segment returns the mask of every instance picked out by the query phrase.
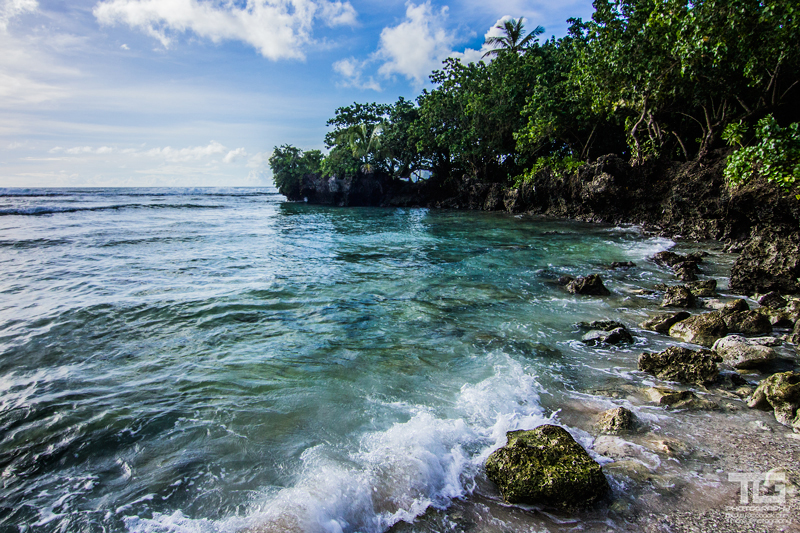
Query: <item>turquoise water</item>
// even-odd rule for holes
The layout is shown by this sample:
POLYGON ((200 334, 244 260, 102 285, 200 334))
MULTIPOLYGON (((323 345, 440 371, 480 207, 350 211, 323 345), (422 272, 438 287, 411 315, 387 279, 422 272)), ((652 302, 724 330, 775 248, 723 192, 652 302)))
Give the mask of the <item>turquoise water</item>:
MULTIPOLYGON (((409 209, 338 209, 287 203, 271 189, 147 189, 51 190, 0 190, 0 531, 239 531, 380 532, 402 522, 423 524, 433 509, 444 513, 458 502, 497 497, 481 473, 482 460, 505 441, 505 431, 561 421, 559 411, 570 396, 628 374, 643 346, 658 348, 658 338, 638 335, 636 347, 596 350, 580 345, 576 321, 641 316, 653 302, 629 291, 667 280, 669 275, 644 258, 675 243, 642 235, 634 228, 617 228, 500 214, 409 209), (554 282, 558 276, 601 272, 613 295, 607 298, 570 296, 554 282), (629 271, 603 271, 611 261, 630 261, 641 265, 629 271)), ((592 442, 588 434, 572 429, 582 443, 592 442)))

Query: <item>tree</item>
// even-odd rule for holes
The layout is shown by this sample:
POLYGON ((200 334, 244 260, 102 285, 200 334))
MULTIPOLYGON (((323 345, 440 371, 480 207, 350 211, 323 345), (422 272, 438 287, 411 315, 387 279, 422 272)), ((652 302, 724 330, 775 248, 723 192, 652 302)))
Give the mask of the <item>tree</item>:
POLYGON ((275 147, 273 153, 268 160, 273 173, 273 180, 280 193, 292 201, 301 199, 300 194, 303 177, 308 174, 319 173, 322 167, 323 156, 320 150, 310 150, 305 152, 291 145, 283 145, 279 147, 275 147))
POLYGON ((543 34, 545 30, 542 26, 538 26, 526 36, 524 28, 523 18, 509 20, 497 25, 496 28, 501 30, 506 34, 502 36, 493 36, 486 39, 486 44, 499 46, 498 47, 485 53, 483 57, 493 55, 497 56, 504 51, 516 53, 522 52, 536 41, 539 35, 543 34))

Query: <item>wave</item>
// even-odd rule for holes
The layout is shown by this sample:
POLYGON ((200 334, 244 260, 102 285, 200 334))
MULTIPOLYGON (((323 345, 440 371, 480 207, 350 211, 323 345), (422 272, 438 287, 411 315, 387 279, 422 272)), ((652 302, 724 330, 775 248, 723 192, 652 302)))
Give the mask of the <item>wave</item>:
POLYGON ((520 364, 505 354, 493 354, 494 375, 475 385, 463 385, 456 404, 459 416, 448 418, 438 416, 423 406, 392 406, 409 410, 410 420, 396 423, 385 430, 365 434, 358 441, 357 449, 349 451, 337 449, 331 445, 320 445, 307 449, 302 456, 303 466, 294 485, 286 488, 274 488, 254 504, 247 516, 217 520, 188 518, 180 509, 171 514, 155 513, 151 519, 129 516, 124 519, 128 530, 137 533, 202 533, 239 531, 317 533, 381 533, 402 521, 411 522, 431 508, 446 509, 453 500, 467 496, 475 490, 477 476, 485 459, 492 451, 505 444, 505 432, 516 429, 530 429, 553 421, 553 416, 545 417, 539 403, 535 378, 526 373, 520 364))
POLYGON ((40 197, 49 198, 83 196, 96 197, 94 196, 107 197, 115 196, 124 197, 159 197, 182 196, 226 197, 230 196, 237 197, 260 196, 281 196, 277 189, 268 187, 262 188, 235 188, 66 188, 60 189, 0 188, 0 197, 28 197, 35 198, 40 197))
POLYGON ((21 208, 0 208, 0 216, 42 216, 56 214, 84 212, 93 212, 114 210, 135 209, 222 209, 227 206, 215 205, 189 204, 119 204, 103 206, 85 207, 56 207, 40 206, 21 208))

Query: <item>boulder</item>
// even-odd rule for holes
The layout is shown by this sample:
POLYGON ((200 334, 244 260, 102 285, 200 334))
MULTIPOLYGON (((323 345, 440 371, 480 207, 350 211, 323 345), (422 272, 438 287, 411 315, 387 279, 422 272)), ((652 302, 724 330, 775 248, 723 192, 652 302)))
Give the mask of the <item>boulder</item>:
POLYGON ((725 315, 737 312, 745 311, 749 311, 750 307, 744 299, 737 299, 726 303, 721 312, 722 315, 725 315))
POLYGON ((632 343, 634 342, 633 338, 626 328, 620 327, 610 331, 600 330, 593 330, 584 335, 581 340, 584 343, 591 346, 602 344, 614 345, 624 343, 632 343))
POLYGON ((567 283, 566 288, 569 293, 583 295, 595 295, 606 296, 612 294, 604 285, 600 276, 596 274, 592 274, 585 277, 580 277, 567 283))
POLYGON ((687 287, 692 294, 696 297, 712 297, 716 295, 717 281, 713 279, 710 280, 696 281, 687 284, 687 287))
POLYGON ((758 311, 752 310, 750 311, 740 311, 727 314, 723 314, 722 319, 730 333, 739 333, 745 335, 760 335, 772 333, 772 325, 768 317, 758 311))
POLYGON ((644 329, 660 333, 667 334, 670 328, 677 323, 690 317, 691 313, 684 311, 672 314, 662 314, 651 318, 640 324, 640 326, 644 329))
POLYGON ((631 411, 623 407, 619 407, 601 413, 597 425, 597 429, 600 433, 607 434, 618 434, 632 431, 635 427, 635 416, 631 411))
POLYGON ((716 341, 712 348, 713 352, 721 357, 723 363, 737 369, 753 369, 762 367, 777 358, 775 350, 769 346, 765 346, 758 342, 739 335, 730 335, 716 341))
POLYGON ((732 268, 730 280, 730 289, 734 292, 741 294, 765 293, 775 291, 784 294, 795 294, 800 292, 800 243, 800 235, 795 226, 794 230, 780 233, 770 228, 754 231, 732 268))
POLYGON ((795 325, 795 326, 791 335, 789 338, 789 341, 796 345, 800 345, 800 321, 798 321, 795 325))
POLYGON ((560 426, 544 425, 530 431, 512 431, 507 433, 507 444, 490 455, 485 464, 486 475, 497 485, 504 500, 513 504, 539 504, 552 507, 571 508, 582 507, 597 502, 609 493, 610 488, 599 464, 560 426))
POLYGON ((800 407, 800 372, 785 372, 772 375, 761 382, 748 402, 749 407, 767 410, 773 409, 776 420, 781 424, 792 427, 796 432, 800 432, 800 415, 797 414, 800 407))
POLYGON ((695 307, 696 302, 694 296, 688 288, 684 286, 674 286, 666 288, 664 298, 662 303, 662 307, 674 307, 691 308, 695 307))
POLYGON ((711 347, 716 340, 727 335, 728 329, 719 312, 711 312, 693 316, 685 320, 678 322, 670 328, 669 335, 687 342, 701 345, 711 347))
POLYGON ((717 364, 722 359, 707 350, 696 351, 681 347, 673 346, 660 353, 642 353, 638 360, 638 369, 654 375, 660 379, 668 381, 677 381, 686 383, 707 384, 713 383, 717 378, 719 371, 717 364))
POLYGON ((659 387, 654 387, 647 390, 646 393, 651 401, 663 407, 677 409, 702 410, 711 410, 719 408, 714 402, 700 398, 691 391, 680 391, 672 389, 659 387))
POLYGON ((673 266, 673 269, 676 275, 680 280, 688 282, 693 282, 697 280, 697 274, 699 270, 696 262, 692 261, 683 261, 673 266))
POLYGON ((761 296, 758 300, 759 304, 764 307, 768 307, 774 309, 778 309, 785 308, 789 302, 778 293, 773 291, 761 296))
POLYGON ((687 259, 686 257, 671 251, 664 251, 656 253, 653 257, 649 258, 658 265, 671 267, 687 259))
POLYGON ((783 309, 776 309, 768 307, 761 307, 755 310, 766 317, 774 328, 785 328, 790 329, 794 327, 796 320, 792 319, 791 315, 783 309))
POLYGON ((581 329, 596 330, 611 331, 618 328, 625 328, 625 325, 617 321, 609 320, 598 320, 600 321, 584 322, 580 322, 575 325, 581 329))

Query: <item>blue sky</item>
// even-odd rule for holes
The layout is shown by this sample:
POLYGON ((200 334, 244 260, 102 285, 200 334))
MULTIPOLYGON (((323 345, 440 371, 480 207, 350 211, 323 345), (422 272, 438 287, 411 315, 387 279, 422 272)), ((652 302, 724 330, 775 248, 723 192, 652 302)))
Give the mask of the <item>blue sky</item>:
POLYGON ((427 84, 427 75, 446 57, 455 54, 466 61, 478 59, 485 36, 502 17, 526 17, 529 27, 544 25, 547 35, 564 36, 567 17, 591 17, 591 0, 407 1, 265 0, 0 0, 0 187, 85 186, 255 186, 272 184, 266 162, 274 146, 286 143, 308 149, 322 147, 326 124, 336 108, 356 102, 394 102, 400 95, 413 100, 427 84))

